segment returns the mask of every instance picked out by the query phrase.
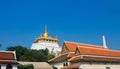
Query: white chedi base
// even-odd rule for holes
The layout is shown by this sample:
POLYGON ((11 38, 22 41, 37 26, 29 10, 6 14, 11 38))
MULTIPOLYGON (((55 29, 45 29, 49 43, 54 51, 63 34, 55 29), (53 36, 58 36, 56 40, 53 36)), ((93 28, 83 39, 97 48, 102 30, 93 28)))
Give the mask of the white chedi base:
POLYGON ((46 47, 49 51, 49 53, 54 53, 52 54, 58 55, 60 53, 61 49, 58 44, 54 43, 40 42, 42 43, 33 43, 31 47, 31 49, 41 50, 42 49, 46 49, 46 47))

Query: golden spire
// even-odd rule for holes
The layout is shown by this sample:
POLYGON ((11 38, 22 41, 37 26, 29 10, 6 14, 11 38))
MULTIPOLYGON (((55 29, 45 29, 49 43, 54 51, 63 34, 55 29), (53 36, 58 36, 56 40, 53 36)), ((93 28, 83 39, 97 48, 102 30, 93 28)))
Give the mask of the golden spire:
POLYGON ((44 36, 44 38, 48 38, 48 34, 46 25, 45 24, 44 36))

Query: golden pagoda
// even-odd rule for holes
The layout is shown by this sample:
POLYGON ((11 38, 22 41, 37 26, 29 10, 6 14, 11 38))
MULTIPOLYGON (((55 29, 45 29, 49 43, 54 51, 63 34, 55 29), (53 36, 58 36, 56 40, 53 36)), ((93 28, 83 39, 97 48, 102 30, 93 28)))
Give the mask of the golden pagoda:
POLYGON ((61 49, 58 43, 58 38, 57 37, 55 38, 50 37, 48 34, 47 27, 45 25, 44 34, 42 34, 36 39, 35 40, 32 44, 31 49, 37 49, 35 50, 46 49, 47 48, 48 49, 50 53, 57 55, 60 51, 61 49))
POLYGON ((48 34, 47 27, 45 25, 44 34, 39 36, 34 42, 35 43, 47 42, 50 43, 58 43, 58 38, 57 37, 55 38, 50 37, 48 34))

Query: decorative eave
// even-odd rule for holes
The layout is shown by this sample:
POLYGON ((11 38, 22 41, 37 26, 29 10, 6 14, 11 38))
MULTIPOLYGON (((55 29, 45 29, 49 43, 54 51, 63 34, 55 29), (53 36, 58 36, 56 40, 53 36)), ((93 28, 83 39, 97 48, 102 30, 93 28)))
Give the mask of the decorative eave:
POLYGON ((68 61, 73 62, 78 62, 82 60, 83 61, 91 61, 104 62, 120 62, 120 57, 111 57, 107 56, 109 57, 104 56, 100 56, 92 55, 78 55, 80 56, 75 56, 68 60, 68 61))
POLYGON ((40 39, 44 39, 53 40, 57 40, 58 42, 58 39, 57 38, 47 37, 48 38, 42 37, 37 38, 40 40, 40 39))
POLYGON ((58 62, 65 61, 68 57, 67 58, 68 54, 69 53, 63 53, 65 54, 61 54, 47 61, 50 63, 58 62))
POLYGON ((63 42, 62 51, 61 49, 61 54, 67 53, 71 52, 70 51, 66 44, 64 43, 63 42))
POLYGON ((61 54, 47 61, 50 63, 58 62, 67 61, 72 57, 73 57, 75 53, 73 52, 71 52, 67 53, 61 54))
POLYGON ((8 65, 8 63, 13 64, 19 64, 17 61, 13 60, 0 60, 0 63, 5 64, 7 63, 8 65))
POLYGON ((70 52, 67 57, 70 58, 74 56, 75 54, 75 52, 70 52))

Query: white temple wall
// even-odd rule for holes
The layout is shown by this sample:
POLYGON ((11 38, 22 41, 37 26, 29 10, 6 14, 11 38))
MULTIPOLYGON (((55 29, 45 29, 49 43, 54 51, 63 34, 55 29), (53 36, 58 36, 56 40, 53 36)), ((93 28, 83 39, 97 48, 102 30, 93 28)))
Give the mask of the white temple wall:
MULTIPOLYGON (((0 69, 6 69, 8 64, 1 64, 0 63, 1 67, 0 69)), ((12 65, 12 69, 17 69, 17 65, 15 64, 10 64, 12 65)))
POLYGON ((6 69, 7 64, 1 64, 1 69, 6 69))
POLYGON ((78 62, 80 63, 75 63, 71 65, 76 65, 80 66, 81 69, 89 69, 87 68, 92 69, 106 69, 106 67, 109 67, 111 69, 120 69, 120 63, 88 63, 90 62, 86 63, 88 62, 82 63, 78 62))
POLYGON ((46 49, 47 48, 51 54, 52 51, 56 56, 61 50, 61 49, 58 44, 51 43, 47 43, 44 42, 40 43, 33 43, 31 49, 37 49, 35 50, 46 49))
POLYGON ((17 69, 17 66, 19 65, 13 64, 12 67, 12 69, 17 69))
POLYGON ((57 67, 59 69, 64 66, 63 65, 64 62, 57 62, 59 63, 54 63, 50 65, 57 67))

